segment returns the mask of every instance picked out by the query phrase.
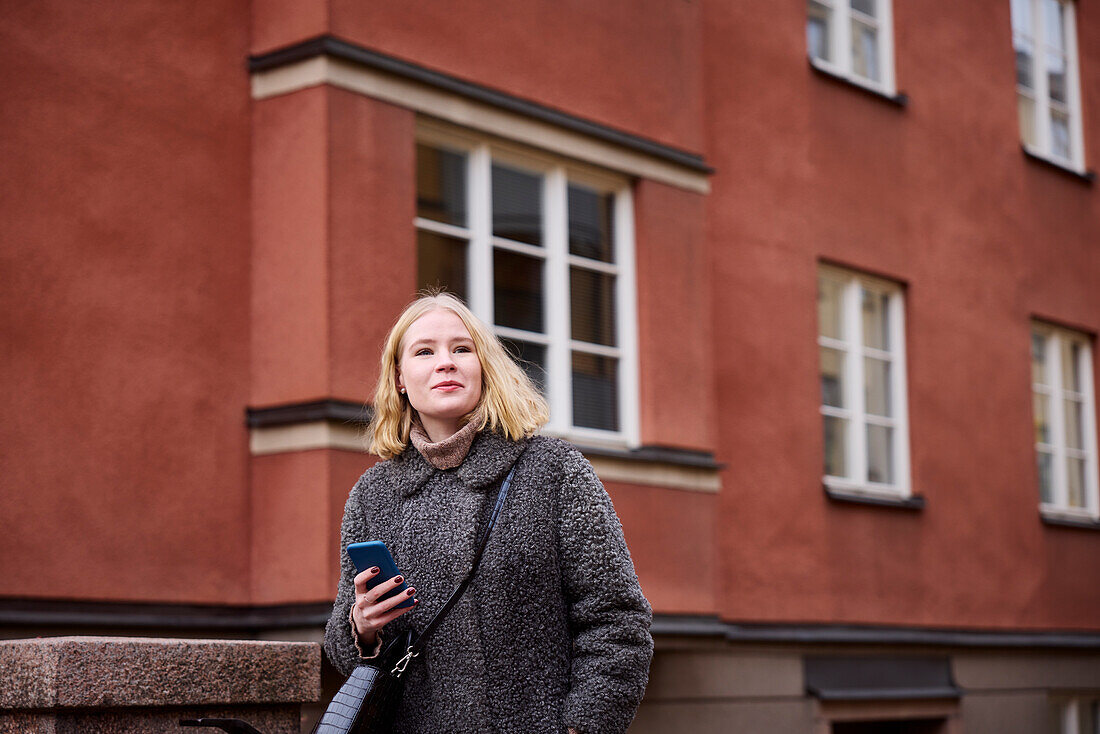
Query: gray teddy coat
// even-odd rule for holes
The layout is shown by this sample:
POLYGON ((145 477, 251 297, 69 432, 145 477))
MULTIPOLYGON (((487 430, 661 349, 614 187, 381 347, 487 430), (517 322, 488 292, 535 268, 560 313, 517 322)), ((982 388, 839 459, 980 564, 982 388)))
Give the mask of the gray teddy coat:
POLYGON ((407 627, 420 632, 451 594, 471 565, 477 534, 487 520, 504 476, 526 445, 504 506, 470 587, 430 640, 424 654, 409 665, 396 733, 405 734, 496 732, 500 734, 562 733, 570 726, 582 734, 614 734, 626 731, 644 694, 652 652, 651 609, 640 588, 613 505, 588 461, 567 442, 542 436, 516 443, 484 430, 476 436, 464 463, 452 470, 435 469, 410 445, 402 455, 368 468, 349 494, 342 526, 341 577, 323 645, 330 660, 346 676, 359 661, 349 622, 356 570, 343 549, 351 542, 383 539, 421 603, 388 625, 382 633, 387 641, 407 627))

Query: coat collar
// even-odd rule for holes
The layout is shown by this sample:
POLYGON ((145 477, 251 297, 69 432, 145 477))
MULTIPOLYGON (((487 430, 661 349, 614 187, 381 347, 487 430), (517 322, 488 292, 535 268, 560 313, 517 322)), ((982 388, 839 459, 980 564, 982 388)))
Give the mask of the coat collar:
POLYGON ((528 443, 528 438, 517 442, 483 429, 475 438, 464 461, 455 469, 439 470, 432 466, 411 443, 400 456, 395 458, 393 464, 393 478, 403 496, 408 496, 420 491, 437 470, 452 473, 470 490, 482 490, 492 486, 502 479, 518 458, 528 443))

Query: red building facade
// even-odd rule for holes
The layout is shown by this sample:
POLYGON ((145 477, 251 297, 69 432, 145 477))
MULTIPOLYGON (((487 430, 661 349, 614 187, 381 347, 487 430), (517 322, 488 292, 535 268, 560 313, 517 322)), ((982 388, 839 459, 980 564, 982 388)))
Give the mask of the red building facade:
POLYGON ((656 618, 653 681, 633 730, 771 731, 1088 732, 1100 691, 1100 513, 1097 496, 1096 334, 1100 324, 1100 201, 1090 168, 1100 147, 1100 16, 1088 2, 986 0, 949 7, 871 0, 762 7, 745 3, 289 3, 272 1, 202 7, 137 2, 115 11, 59 3, 9 11, 1 24, 3 72, 4 337, 9 348, 0 548, 0 621, 7 636, 113 630, 270 637, 318 635, 336 582, 339 520, 348 489, 369 463, 359 435, 383 334, 419 286, 441 284, 461 293, 530 363, 553 406, 552 431, 582 446, 613 497, 656 618))

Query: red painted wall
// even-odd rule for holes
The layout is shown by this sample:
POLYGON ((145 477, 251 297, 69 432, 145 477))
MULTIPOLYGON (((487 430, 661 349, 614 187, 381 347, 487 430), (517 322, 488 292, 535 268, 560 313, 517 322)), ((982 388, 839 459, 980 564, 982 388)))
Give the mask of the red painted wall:
MULTIPOLYGON (((897 86, 911 97, 903 109, 816 73, 805 62, 805 6, 686 2, 367 3, 258 0, 249 7, 178 8, 146 1, 111 15, 67 2, 10 10, 0 25, 0 151, 8 174, 0 184, 4 385, 10 407, 0 425, 5 501, 0 518, 0 595, 261 604, 328 599, 335 580, 339 518, 347 491, 370 460, 353 452, 319 451, 249 458, 243 408, 330 397, 359 402, 373 390, 379 342, 414 287, 414 113, 339 90, 318 88, 251 103, 245 57, 326 32, 415 63, 704 155, 716 171, 707 196, 644 180, 635 185, 643 441, 715 452, 724 467, 720 495, 612 484, 643 585, 659 612, 716 613, 731 620, 1018 628, 1100 628, 1100 555, 1095 532, 1043 526, 1037 514, 1028 366, 1028 319, 1039 315, 1095 334, 1100 328, 1100 196, 1096 188, 1024 158, 1018 143, 1008 5, 1001 0, 954 4, 895 2, 897 86), (912 485, 928 502, 922 512, 833 504, 822 494, 814 278, 822 260, 893 278, 905 286, 912 485)), ((1092 3, 1077 4, 1088 161, 1100 147, 1100 15, 1092 3)))
POLYGON ((248 391, 248 225, 248 78, 240 71, 248 40, 245 6, 134 2, 117 14, 87 3, 8 4, 0 28, 0 142, 0 219, 2 226, 0 306, 4 368, 0 373, 6 404, 0 430, 3 507, 0 513, 0 595, 158 600, 243 601, 248 558, 247 435, 240 412, 248 391))
MULTIPOLYGON (((1036 314, 1096 333, 1100 326, 1100 202, 1094 187, 1024 158, 1019 145, 1008 3, 953 4, 895 3, 898 88, 912 99, 903 109, 815 73, 794 49, 804 47, 804 6, 775 7, 766 15, 747 5, 706 3, 708 161, 718 169, 707 211, 716 284, 713 313, 719 389, 719 459, 727 462, 721 513, 735 531, 721 536, 719 556, 725 564, 720 608, 729 619, 975 627, 1096 628, 1100 596, 1100 540, 1094 532, 1044 526, 1040 521, 1031 422, 1029 323, 1036 314), (830 504, 820 488, 822 446, 816 369, 815 272, 820 260, 894 278, 906 287, 912 490, 928 499, 923 512, 830 504), (728 47, 753 60, 731 71, 728 47)), ((1100 63, 1096 9, 1078 3, 1089 161, 1098 151, 1095 80, 1100 63)))
POLYGON ((254 11, 252 49, 255 54, 294 44, 317 33, 322 17, 328 16, 328 32, 357 44, 561 110, 689 150, 698 150, 702 143, 703 104, 699 38, 700 4, 654 0, 528 0, 516 2, 425 0, 363 3, 356 0, 307 0, 286 13, 286 0, 261 0, 254 11))

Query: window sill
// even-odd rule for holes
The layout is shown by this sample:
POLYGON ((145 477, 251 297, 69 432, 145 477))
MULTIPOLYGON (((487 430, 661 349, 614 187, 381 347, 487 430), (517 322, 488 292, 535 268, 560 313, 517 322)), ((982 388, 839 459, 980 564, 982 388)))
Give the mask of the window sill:
POLYGON ((888 93, 878 88, 861 82, 848 76, 841 74, 811 57, 808 57, 809 65, 814 72, 825 78, 852 88, 870 96, 887 102, 900 108, 905 108, 909 102, 909 96, 904 93, 888 93))
POLYGON ((1028 159, 1062 174, 1077 180, 1088 185, 1092 185, 1095 181, 1096 177, 1096 172, 1089 169, 1082 171, 1072 168, 1063 163, 1048 157, 1023 143, 1021 147, 1024 154, 1028 159))
POLYGON ((1065 527, 1090 530, 1100 530, 1100 520, 1089 517, 1076 516, 1047 510, 1040 510, 1040 517, 1043 524, 1058 527, 1065 527))
POLYGON ((904 496, 898 495, 893 496, 883 493, 862 491, 855 489, 832 487, 824 483, 823 488, 828 499, 835 502, 887 507, 897 509, 920 511, 924 509, 926 503, 924 497, 919 495, 904 496))

